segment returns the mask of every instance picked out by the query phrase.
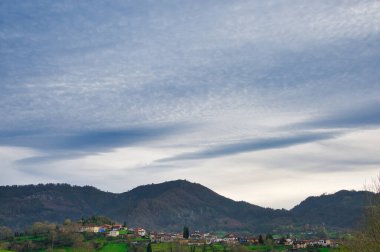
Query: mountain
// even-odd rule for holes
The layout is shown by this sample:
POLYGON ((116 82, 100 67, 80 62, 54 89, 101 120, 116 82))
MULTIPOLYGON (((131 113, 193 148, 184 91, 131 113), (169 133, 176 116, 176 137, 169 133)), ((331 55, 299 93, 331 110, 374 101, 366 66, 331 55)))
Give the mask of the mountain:
POLYGON ((141 186, 121 195, 119 205, 108 213, 112 216, 120 219, 128 215, 128 223, 135 225, 140 225, 150 227, 154 229, 161 229, 164 227, 170 230, 180 230, 185 224, 203 230, 220 230, 237 229, 242 230, 254 227, 260 229, 270 229, 272 225, 275 221, 286 221, 287 212, 282 210, 267 209, 254 205, 243 202, 237 202, 219 195, 202 185, 180 180, 154 185, 141 186))
POLYGON ((364 208, 373 194, 365 191, 352 191, 342 190, 330 195, 323 195, 316 197, 309 197, 291 210, 292 213, 296 216, 299 221, 308 222, 308 224, 319 224, 324 223, 330 226, 337 227, 352 227, 358 224, 363 216, 364 208))
POLYGON ((93 187, 88 186, 82 187, 76 186, 72 186, 65 184, 48 184, 44 185, 41 184, 37 185, 15 186, 0 186, 0 225, 4 225, 20 229, 24 228, 25 226, 37 221, 43 221, 60 222, 66 218, 78 219, 84 216, 88 216, 94 214, 103 213, 107 204, 112 205, 118 195, 110 193, 103 192, 93 187))
POLYGON ((317 197, 309 197, 291 210, 276 210, 262 207, 244 202, 237 202, 222 196, 199 184, 189 182, 185 180, 178 180, 163 183, 140 186, 130 191, 118 194, 102 191, 90 186, 79 187, 66 184, 56 184, 16 186, 0 186, 0 224, 20 229, 36 221, 48 221, 61 223, 64 219, 69 218, 74 220, 93 215, 104 215, 120 222, 126 221, 129 226, 141 226, 155 230, 181 230, 185 225, 202 230, 226 230, 261 232, 266 232, 280 226, 314 224, 312 225, 324 225, 335 228, 351 228, 361 219, 369 192, 341 191, 331 195, 324 195, 317 197))

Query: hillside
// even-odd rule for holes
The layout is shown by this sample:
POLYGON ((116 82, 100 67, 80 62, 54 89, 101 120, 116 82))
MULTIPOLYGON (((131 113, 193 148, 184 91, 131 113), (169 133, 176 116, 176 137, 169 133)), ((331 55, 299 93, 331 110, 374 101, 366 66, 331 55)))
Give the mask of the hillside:
POLYGON ((176 230, 180 229, 185 225, 193 226, 203 230, 230 230, 228 229, 247 230, 254 227, 258 229, 270 229, 272 225, 276 220, 281 221, 286 221, 287 211, 268 209, 242 202, 237 202, 219 195, 207 188, 199 184, 179 180, 155 185, 141 186, 121 195, 121 200, 119 206, 110 212, 111 215, 119 218, 128 217, 128 221, 133 225, 141 225, 150 227, 156 229, 160 229, 164 228, 172 230, 176 230))
POLYGON ((323 195, 316 197, 309 197, 298 205, 294 207, 291 211, 297 218, 300 223, 317 224, 325 223, 326 225, 336 227, 353 227, 359 223, 363 216, 364 208, 371 194, 371 193, 363 191, 352 191, 342 190, 334 194, 328 195, 323 195))
POLYGON ((0 226, 5 225, 20 229, 36 221, 44 221, 61 222, 66 218, 75 219, 96 214, 105 215, 119 222, 125 221, 131 226, 143 226, 149 229, 160 230, 180 230, 185 224, 201 230, 235 230, 257 232, 264 232, 269 231, 278 226, 294 224, 299 225, 309 224, 322 225, 337 228, 352 228, 360 219, 369 192, 340 191, 334 194, 308 198, 290 211, 265 208, 244 202, 237 202, 222 196, 199 184, 181 180, 156 184, 140 186, 130 191, 119 194, 104 192, 89 186, 82 187, 63 184, 57 184, 17 186, 0 186, 0 226))
POLYGON ((103 192, 93 187, 85 186, 86 187, 72 186, 65 184, 50 184, 44 185, 40 184, 38 185, 14 186, 4 186, 0 187, 0 224, 17 228, 22 228, 36 221, 43 221, 60 222, 66 218, 79 219, 83 216, 88 216, 94 214, 100 214, 106 209, 105 206, 114 202, 117 195, 110 193, 103 192))

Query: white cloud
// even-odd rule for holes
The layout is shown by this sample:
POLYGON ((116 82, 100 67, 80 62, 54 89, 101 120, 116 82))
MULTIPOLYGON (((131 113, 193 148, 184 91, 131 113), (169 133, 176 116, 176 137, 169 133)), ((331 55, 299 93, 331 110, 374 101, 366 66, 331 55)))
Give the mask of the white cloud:
MULTIPOLYGON (((369 102, 377 101, 380 93, 379 70, 380 5, 378 1, 362 1, 356 0, 327 2, 282 0, 278 1, 201 1, 152 3, 116 1, 106 5, 98 1, 74 5, 70 2, 9 2, 1 7, 0 15, 6 18, 0 25, 1 58, 0 69, 0 140, 6 144, 11 137, 7 132, 29 130, 59 135, 66 132, 80 132, 144 126, 170 123, 188 125, 180 134, 168 134, 160 139, 126 147, 112 146, 102 152, 74 155, 37 165, 24 166, 13 162, 28 157, 52 154, 44 147, 45 153, 6 147, 0 149, 6 177, 1 183, 56 181, 95 185, 105 189, 120 191, 139 184, 182 178, 198 181, 228 196, 264 205, 289 207, 306 194, 320 193, 319 187, 333 190, 347 187, 356 188, 377 168, 376 149, 377 130, 362 132, 360 124, 342 137, 334 140, 200 161, 178 161, 159 166, 156 160, 212 146, 258 138, 272 138, 281 135, 296 135, 304 133, 284 126, 310 121, 345 110, 351 111, 369 102), (288 180, 306 189, 301 193, 287 189, 288 180), (343 175, 348 179, 341 181, 343 175)), ((16 146, 25 146, 22 136, 16 146)))

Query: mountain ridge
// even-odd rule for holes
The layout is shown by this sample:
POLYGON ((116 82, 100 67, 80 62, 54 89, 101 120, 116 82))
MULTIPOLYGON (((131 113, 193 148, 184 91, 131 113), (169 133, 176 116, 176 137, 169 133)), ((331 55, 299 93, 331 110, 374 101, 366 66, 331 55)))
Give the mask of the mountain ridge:
POLYGON ((19 186, 0 186, 0 224, 20 229, 36 221, 44 221, 61 222, 67 218, 74 219, 94 215, 104 215, 120 222, 126 222, 131 226, 143 226, 152 230, 180 230, 185 225, 196 227, 201 230, 235 230, 257 232, 270 231, 280 226, 296 225, 300 226, 308 224, 317 225, 325 225, 332 228, 345 229, 354 227, 360 220, 366 205, 366 199, 371 192, 342 190, 333 194, 309 197, 290 210, 266 208, 243 201, 235 201, 223 196, 200 184, 182 180, 176 180, 155 184, 142 185, 122 193, 105 192, 92 186, 74 186, 67 184, 44 184, 19 186), (338 209, 341 213, 334 211, 338 209))

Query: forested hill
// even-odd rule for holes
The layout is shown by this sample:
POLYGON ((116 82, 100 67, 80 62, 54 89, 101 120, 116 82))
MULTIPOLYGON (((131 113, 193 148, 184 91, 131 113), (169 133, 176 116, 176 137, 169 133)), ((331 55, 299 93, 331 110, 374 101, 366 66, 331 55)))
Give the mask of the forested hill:
POLYGON ((199 184, 182 180, 178 180, 158 184, 140 186, 130 191, 118 194, 101 191, 93 187, 88 186, 82 187, 63 184, 57 184, 17 186, 0 186, 0 224, 21 229, 34 222, 39 221, 62 222, 66 217, 74 220, 93 215, 104 215, 120 222, 127 222, 129 226, 140 226, 156 230, 179 230, 186 225, 202 230, 245 230, 253 232, 265 232, 281 226, 315 224, 335 228, 350 228, 355 226, 360 220, 370 192, 341 191, 334 194, 308 198, 290 211, 265 208, 244 202, 237 202, 222 196, 199 184))
POLYGON ((291 211, 297 219, 303 222, 307 222, 310 224, 316 224, 325 223, 330 226, 339 227, 351 227, 360 222, 363 215, 364 206, 366 206, 373 194, 365 191, 353 191, 341 190, 341 191, 328 195, 323 195, 316 197, 309 197, 298 205, 294 207, 291 211))

